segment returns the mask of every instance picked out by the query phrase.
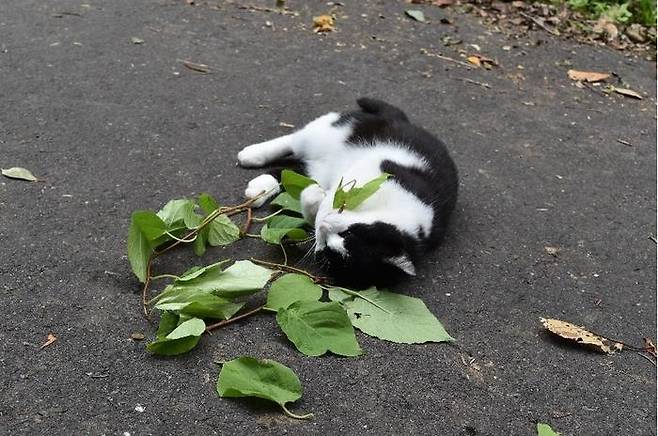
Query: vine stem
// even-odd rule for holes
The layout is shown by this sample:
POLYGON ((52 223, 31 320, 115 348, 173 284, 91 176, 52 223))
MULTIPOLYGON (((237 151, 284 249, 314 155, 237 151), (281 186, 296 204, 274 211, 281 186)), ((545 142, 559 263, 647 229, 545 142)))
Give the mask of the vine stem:
POLYGON ((314 283, 323 283, 327 281, 327 277, 316 276, 303 270, 287 265, 270 262, 265 261, 253 258, 250 258, 250 261, 256 264, 273 268, 282 271, 298 273, 306 276, 313 280, 314 283))
POLYGON ((310 413, 302 415, 298 415, 293 413, 286 408, 285 404, 280 405, 285 414, 290 417, 296 419, 310 419, 314 416, 313 413, 310 413))
POLYGON ((251 310, 227 320, 223 320, 216 323, 210 325, 206 327, 206 332, 210 334, 211 331, 224 326, 253 315, 263 310, 270 310, 264 306, 266 305, 261 305, 251 310))

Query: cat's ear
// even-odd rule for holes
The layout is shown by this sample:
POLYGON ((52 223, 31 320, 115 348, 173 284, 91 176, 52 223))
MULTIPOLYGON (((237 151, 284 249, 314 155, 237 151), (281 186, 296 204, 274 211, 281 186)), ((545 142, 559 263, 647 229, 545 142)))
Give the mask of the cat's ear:
POLYGON ((415 277, 416 273, 415 268, 413 263, 410 259, 406 253, 399 256, 390 257, 385 259, 385 262, 390 264, 398 268, 407 274, 415 277))

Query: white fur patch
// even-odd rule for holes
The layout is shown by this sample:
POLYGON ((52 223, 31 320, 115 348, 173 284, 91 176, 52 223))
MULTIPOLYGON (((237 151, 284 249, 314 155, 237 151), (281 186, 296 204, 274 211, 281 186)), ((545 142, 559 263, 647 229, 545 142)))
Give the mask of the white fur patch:
POLYGON ((404 256, 398 256, 385 259, 385 263, 386 262, 400 269, 409 275, 414 276, 416 275, 415 267, 408 257, 403 255, 404 256))
POLYGON ((302 214, 305 220, 309 223, 315 222, 315 220, 319 206, 326 196, 326 192, 317 184, 314 184, 307 187, 301 192, 300 199, 302 210, 302 214))
POLYGON ((256 208, 262 206, 267 200, 280 192, 280 188, 279 183, 276 178, 269 174, 263 174, 253 179, 249 182, 245 191, 245 197, 248 199, 252 199, 257 197, 262 193, 268 193, 251 204, 256 208))

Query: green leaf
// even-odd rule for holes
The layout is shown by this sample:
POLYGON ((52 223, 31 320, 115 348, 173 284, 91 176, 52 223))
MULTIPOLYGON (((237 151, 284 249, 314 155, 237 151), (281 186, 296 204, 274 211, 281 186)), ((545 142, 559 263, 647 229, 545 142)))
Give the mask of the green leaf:
POLYGON ((200 257, 205 253, 208 242, 208 236, 211 229, 207 226, 198 231, 196 238, 193 243, 193 248, 196 255, 200 257))
POLYGON ((244 356, 224 363, 219 375, 216 388, 219 396, 225 398, 248 397, 256 397, 272 401, 280 405, 288 415, 298 418, 310 418, 312 414, 301 416, 291 414, 284 404, 300 399, 302 395, 302 387, 298 378, 291 369, 275 361, 267 359, 259 360, 252 357, 244 356))
POLYGON ((294 198, 287 192, 282 192, 270 202, 271 205, 279 206, 283 209, 291 211, 297 213, 301 214, 302 213, 300 200, 294 198))
POLYGON ((179 316, 171 312, 164 311, 161 315, 158 329, 156 333, 156 339, 163 339, 177 327, 179 319, 179 316))
POLYGON ((151 211, 145 211, 135 211, 132 215, 132 222, 149 241, 153 241, 164 235, 167 230, 167 226, 158 215, 151 211))
POLYGON ((16 179, 35 182, 38 180, 30 171, 24 168, 20 167, 14 167, 10 168, 1 170, 2 175, 7 176, 5 177, 16 179))
POLYGON ((177 312, 181 314, 185 314, 204 319, 210 318, 217 319, 230 319, 245 303, 234 303, 228 300, 209 293, 199 292, 192 289, 179 292, 169 297, 167 297, 159 300, 155 307, 159 310, 177 312))
POLYGON ((284 274, 272 283, 268 292, 266 308, 270 309, 277 310, 286 308, 296 301, 318 301, 322 295, 322 289, 317 285, 308 277, 303 274, 284 274))
POLYGON ((302 227, 307 223, 301 218, 288 216, 286 215, 275 215, 267 221, 266 225, 261 228, 261 238, 266 242, 279 245, 284 237, 293 240, 301 240, 306 239, 308 235, 306 231, 302 227))
POLYGON ((552 429, 550 425, 543 423, 537 423, 537 432, 538 436, 558 436, 561 434, 557 432, 556 432, 552 429))
POLYGON ((171 340, 178 339, 190 336, 200 336, 205 330, 205 325, 204 321, 198 318, 193 318, 189 320, 184 322, 178 326, 164 338, 171 340))
POLYGON ((353 295, 350 294, 345 292, 339 288, 335 287, 329 287, 328 290, 328 296, 331 301, 342 303, 345 301, 353 298, 353 295))
POLYGON ((199 205, 206 215, 210 214, 215 210, 219 208, 219 204, 209 193, 203 193, 199 195, 198 201, 199 205))
POLYGON ((223 271, 213 293, 221 297, 230 298, 246 295, 262 290, 272 276, 273 271, 245 260, 235 262, 235 263, 223 271))
POLYGON ((146 280, 148 260, 155 247, 170 237, 161 238, 166 230, 163 222, 153 212, 147 211, 136 211, 132 215, 127 244, 129 261, 133 272, 142 283, 146 280))
POLYGON ((205 330, 205 324, 202 319, 192 318, 182 323, 172 331, 163 337, 156 337, 156 341, 152 342, 147 345, 147 349, 154 354, 163 355, 176 355, 184 353, 195 347, 198 343, 202 334, 205 330))
POLYGON ((177 199, 175 200, 170 200, 157 214, 167 226, 168 228, 172 228, 177 224, 183 223, 187 229, 192 229, 196 227, 200 224, 202 218, 194 212, 195 206, 194 201, 187 199, 177 199))
POLYGON ((359 292, 359 296, 343 302, 354 327, 371 336, 398 343, 407 343, 442 342, 455 340, 445 331, 443 326, 428 309, 421 299, 385 291, 380 291, 375 288, 372 288, 359 292))
POLYGON ((342 209, 353 210, 378 191, 381 185, 392 175, 385 173, 378 177, 369 181, 361 187, 353 187, 347 191, 343 190, 344 186, 341 181, 334 195, 333 204, 333 209, 342 209))
POLYGON ((230 299, 255 293, 261 290, 270 279, 272 271, 266 268, 256 265, 249 261, 244 260, 236 262, 222 271, 223 261, 192 272, 176 280, 158 296, 158 303, 183 291, 194 291, 200 293, 212 293, 217 296, 230 299))
POLYGON ((282 171, 281 176, 281 182, 283 186, 285 191, 289 193, 292 198, 299 200, 301 192, 308 186, 318 183, 312 179, 288 169, 282 171))
POLYGON ((230 259, 226 259, 203 267, 196 266, 192 267, 183 273, 177 280, 177 282, 189 281, 203 274, 212 268, 223 265, 232 261, 230 259))
POLYGON ((349 318, 347 314, 340 304, 335 302, 327 303, 315 301, 297 301, 286 308, 279 309, 276 318, 279 325, 290 341, 294 343, 299 351, 309 356, 320 356, 329 351, 335 354, 345 356, 357 356, 362 354, 349 318))
POLYGON ((422 22, 426 22, 425 17, 423 12, 419 10, 407 10, 405 11, 406 15, 410 17, 416 21, 422 22))
POLYGON ((208 228, 209 229, 208 236, 208 241, 211 246, 221 246, 228 245, 240 239, 240 229, 231 220, 228 216, 222 214, 209 223, 208 228))

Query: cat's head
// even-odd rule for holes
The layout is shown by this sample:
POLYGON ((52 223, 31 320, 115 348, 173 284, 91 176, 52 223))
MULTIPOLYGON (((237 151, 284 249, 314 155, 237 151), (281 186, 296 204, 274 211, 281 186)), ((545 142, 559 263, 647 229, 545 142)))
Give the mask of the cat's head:
POLYGON ((410 236, 393 225, 378 221, 368 223, 359 221, 359 212, 345 211, 341 213, 333 212, 316 221, 316 258, 327 272, 341 283, 357 286, 382 285, 389 284, 407 275, 415 275, 414 262, 417 250, 417 242, 410 236))

